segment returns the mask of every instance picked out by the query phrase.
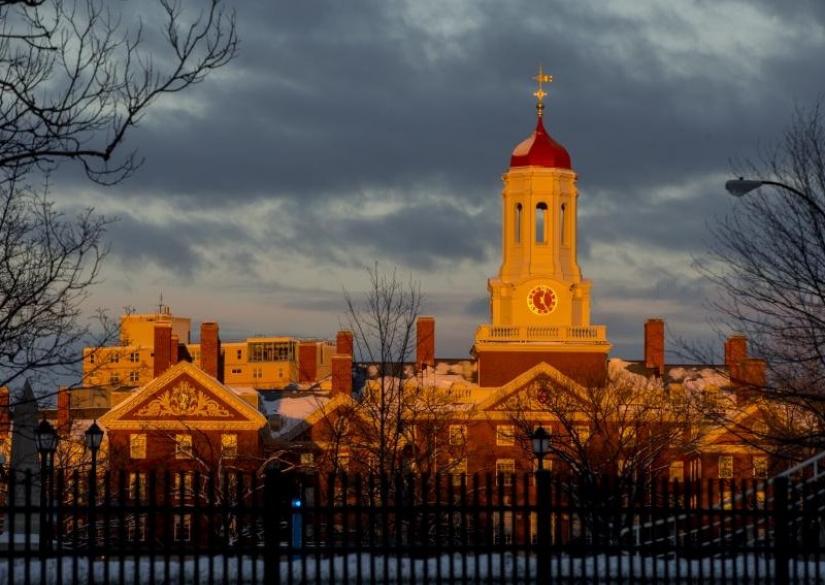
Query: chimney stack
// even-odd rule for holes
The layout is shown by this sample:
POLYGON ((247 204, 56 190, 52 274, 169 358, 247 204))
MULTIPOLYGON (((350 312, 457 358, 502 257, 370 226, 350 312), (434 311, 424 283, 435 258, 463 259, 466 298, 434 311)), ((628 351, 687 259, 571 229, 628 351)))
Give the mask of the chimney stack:
POLYGON ((351 331, 343 330, 338 332, 336 339, 336 352, 331 359, 332 385, 331 393, 334 397, 339 394, 348 395, 352 395, 352 391, 353 335, 351 331))
POLYGON ((649 319, 645 322, 644 329, 644 353, 645 367, 652 369, 660 376, 664 375, 665 357, 665 346, 664 342, 665 330, 664 320, 660 319, 649 319))
POLYGON ((8 387, 4 386, 0 388, 0 433, 4 434, 10 432, 11 423, 10 400, 10 392, 8 387))
POLYGON ((298 382, 314 382, 317 378, 317 373, 319 346, 318 342, 314 341, 301 341, 298 346, 298 367, 299 369, 298 382))
POLYGON ((352 331, 346 330, 340 330, 336 336, 336 354, 354 355, 353 349, 354 347, 352 331))
POLYGON ((433 367, 435 362, 435 318, 428 316, 419 316, 416 322, 416 368, 423 369, 427 367, 433 367))
POLYGON ((220 341, 218 324, 215 322, 201 322, 200 347, 200 366, 203 371, 209 375, 221 381, 223 381, 219 371, 220 353, 220 341))
POLYGON ((747 339, 744 335, 737 334, 728 338, 725 342, 724 348, 725 358, 725 365, 728 369, 731 380, 736 382, 743 377, 742 364, 748 358, 747 339))
POLYGON ((164 373, 172 364, 172 331, 170 323, 156 323, 154 327, 153 369, 153 376, 157 377, 164 373))
POLYGON ((59 388, 57 396, 57 429, 60 431, 65 431, 67 430, 70 417, 70 396, 69 389, 65 386, 59 388))

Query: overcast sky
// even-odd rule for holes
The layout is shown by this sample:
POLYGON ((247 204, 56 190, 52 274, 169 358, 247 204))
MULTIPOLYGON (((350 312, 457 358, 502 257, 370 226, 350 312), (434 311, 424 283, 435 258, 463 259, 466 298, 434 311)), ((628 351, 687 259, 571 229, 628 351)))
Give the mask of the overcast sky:
POLYGON ((486 279, 497 272, 500 260, 500 181, 513 147, 532 131, 535 117, 532 76, 540 63, 555 77, 547 99, 547 130, 569 150, 579 179, 580 265, 593 284, 593 323, 606 323, 614 357, 640 358, 643 321, 652 316, 665 318, 671 335, 692 337, 709 335, 707 301, 714 293, 691 266, 708 247, 708 222, 736 209, 722 189, 734 162, 779 139, 796 105, 811 106, 825 90, 825 2, 626 1, 473 2, 434 0, 236 2, 241 47, 238 59, 184 95, 165 98, 129 137, 127 148, 137 148, 147 161, 137 174, 124 184, 108 189, 66 180, 59 186, 72 199, 119 218, 109 233, 112 252, 90 304, 118 314, 124 305, 151 311, 161 293, 175 313, 219 322, 224 340, 256 334, 333 337, 344 311, 343 290, 363 291, 366 267, 376 261, 420 281, 426 297, 425 313, 436 316, 439 357, 466 357, 477 325, 488 320, 486 279))

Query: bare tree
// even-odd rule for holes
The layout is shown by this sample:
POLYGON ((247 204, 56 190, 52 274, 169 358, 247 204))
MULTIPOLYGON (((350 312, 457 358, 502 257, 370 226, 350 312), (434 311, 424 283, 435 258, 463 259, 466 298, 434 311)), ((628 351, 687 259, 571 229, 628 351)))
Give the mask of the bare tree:
POLYGON ((226 64, 236 53, 237 37, 233 14, 224 10, 221 0, 209 0, 201 12, 190 15, 177 0, 157 0, 155 15, 121 2, 120 7, 103 0, 0 0, 0 385, 10 384, 29 374, 68 367, 80 361, 80 346, 107 342, 115 331, 104 315, 94 327, 83 322, 81 307, 97 277, 106 251, 103 241, 107 221, 89 209, 72 216, 62 213, 47 199, 48 189, 37 189, 32 186, 64 161, 78 162, 92 181, 109 185, 128 177, 142 162, 134 151, 120 154, 127 133, 162 95, 180 92, 201 81, 212 71, 226 64), (140 16, 160 22, 154 38, 144 28, 140 16), (93 328, 99 336, 90 341, 93 328))
POLYGON ((656 482, 667 476, 669 463, 694 445, 700 425, 701 409, 694 408, 688 395, 668 396, 659 378, 646 379, 628 372, 612 369, 605 384, 591 387, 565 384, 550 378, 539 378, 524 391, 514 396, 505 407, 512 415, 518 439, 531 457, 530 435, 540 422, 551 434, 548 457, 552 460, 554 473, 565 480, 558 484, 582 511, 581 520, 594 536, 616 539, 620 530, 630 525, 634 518, 599 518, 598 510, 616 511, 629 503, 642 504, 656 482), (615 498, 616 505, 610 506, 604 499, 615 498))
POLYGON ((746 162, 742 173, 757 179, 775 181, 789 186, 797 192, 766 186, 738 201, 731 213, 712 226, 714 239, 710 256, 699 264, 700 271, 716 284, 721 294, 714 306, 729 328, 746 333, 756 355, 765 359, 768 365, 768 381, 761 398, 774 404, 767 406, 771 430, 769 438, 787 455, 796 450, 799 457, 825 448, 825 284, 825 112, 820 103, 810 109, 798 109, 782 140, 758 160, 746 162))

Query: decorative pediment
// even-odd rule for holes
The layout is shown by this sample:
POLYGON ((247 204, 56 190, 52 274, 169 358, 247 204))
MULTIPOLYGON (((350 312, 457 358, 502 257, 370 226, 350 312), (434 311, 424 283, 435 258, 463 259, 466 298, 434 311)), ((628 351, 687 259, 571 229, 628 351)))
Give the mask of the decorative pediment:
POLYGON ((134 393, 103 416, 100 421, 108 429, 172 430, 258 430, 266 424, 266 417, 230 389, 189 362, 181 362, 134 393))
POLYGON ((493 392, 491 396, 479 405, 478 409, 479 413, 527 411, 545 412, 550 393, 567 393, 573 401, 586 392, 582 386, 545 362, 541 362, 493 392))

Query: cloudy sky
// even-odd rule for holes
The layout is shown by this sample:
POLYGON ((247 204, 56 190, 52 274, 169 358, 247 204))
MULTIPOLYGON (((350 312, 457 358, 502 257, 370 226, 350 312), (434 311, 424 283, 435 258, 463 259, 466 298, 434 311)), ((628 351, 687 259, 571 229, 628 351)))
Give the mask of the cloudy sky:
POLYGON ((535 115, 531 78, 540 62, 555 78, 547 100, 546 121, 549 132, 569 149, 580 184, 580 264, 594 284, 593 323, 605 323, 617 357, 640 358, 643 320, 654 315, 667 319, 670 335, 693 337, 709 335, 707 301, 714 293, 691 266, 709 246, 708 221, 736 210, 722 188, 735 162, 778 140, 796 105, 811 106, 825 91, 825 4, 817 0, 792 2, 508 1, 383 0, 340 2, 236 2, 241 48, 236 60, 184 95, 163 99, 129 137, 127 148, 137 148, 147 161, 135 177, 113 189, 66 181, 60 186, 72 198, 119 219, 109 233, 112 251, 91 303, 117 314, 124 305, 150 311, 161 293, 175 313, 219 321, 224 339, 260 333, 332 337, 344 311, 343 290, 364 290, 365 267, 376 261, 420 281, 426 297, 425 312, 437 317, 438 354, 447 358, 467 355, 476 325, 487 320, 486 279, 497 272, 500 259, 500 181, 513 147, 532 131, 535 115))

